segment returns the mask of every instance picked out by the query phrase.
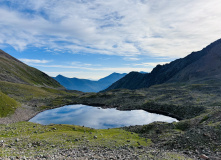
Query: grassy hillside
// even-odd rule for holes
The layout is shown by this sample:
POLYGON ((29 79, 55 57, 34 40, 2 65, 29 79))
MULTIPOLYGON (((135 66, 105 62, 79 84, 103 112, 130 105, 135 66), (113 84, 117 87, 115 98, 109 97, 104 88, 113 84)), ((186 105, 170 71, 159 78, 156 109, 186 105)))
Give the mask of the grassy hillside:
POLYGON ((0 81, 0 91, 14 99, 19 102, 23 104, 25 104, 29 106, 36 107, 36 109, 41 110, 41 107, 46 106, 51 107, 55 107, 71 103, 69 98, 67 97, 71 97, 73 98, 83 93, 76 91, 70 91, 68 92, 64 90, 59 90, 51 88, 42 87, 38 87, 24 84, 22 84, 7 82, 0 81), (61 102, 57 102, 56 98, 57 99, 59 99, 60 96, 61 102))
POLYGON ((55 80, 44 73, 23 63, 1 50, 0 51, 0 91, 1 95, 0 100, 0 117, 5 117, 9 115, 14 113, 18 104, 30 106, 29 109, 33 110, 32 106, 36 112, 42 110, 46 108, 55 107, 69 103, 67 100, 59 102, 53 100, 59 97, 63 97, 70 96, 75 97, 79 92, 66 92, 62 86, 55 80))
POLYGON ((40 71, 21 62, 8 54, 1 50, 0 51, 0 81, 5 81, 15 83, 27 84, 37 86, 43 86, 53 88, 63 88, 58 82, 44 73, 40 71))
POLYGON ((26 122, 22 122, 14 124, 6 125, 0 125, 0 130, 2 131, 0 135, 1 142, 3 147, 0 151, 0 157, 17 157, 18 159, 22 159, 25 157, 29 157, 32 159, 77 159, 140 159, 153 159, 154 157, 158 159, 174 159, 181 160, 191 159, 181 153, 170 152, 168 151, 161 152, 157 149, 151 148, 149 147, 152 143, 150 139, 141 137, 137 134, 132 132, 121 129, 97 130, 89 128, 71 125, 47 125, 45 126, 37 124, 26 122))
POLYGON ((0 117, 5 117, 13 113, 15 112, 13 111, 17 110, 15 109, 21 105, 16 101, 3 93, 0 90, 0 117))

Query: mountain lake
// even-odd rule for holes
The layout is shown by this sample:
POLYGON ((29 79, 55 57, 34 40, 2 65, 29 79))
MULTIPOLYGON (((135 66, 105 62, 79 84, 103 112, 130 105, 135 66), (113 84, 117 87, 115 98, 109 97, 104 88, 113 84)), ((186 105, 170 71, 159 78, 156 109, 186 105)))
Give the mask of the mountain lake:
POLYGON ((45 125, 52 124, 69 124, 83 126, 98 129, 102 129, 115 128, 134 125, 142 125, 151 123, 155 121, 171 122, 178 121, 174 118, 173 118, 166 116, 147 112, 143 110, 121 111, 114 108, 108 109, 103 109, 99 107, 95 107, 84 105, 79 104, 77 105, 69 105, 58 108, 53 109, 44 111, 36 115, 36 116, 29 120, 31 122, 37 123, 45 125))

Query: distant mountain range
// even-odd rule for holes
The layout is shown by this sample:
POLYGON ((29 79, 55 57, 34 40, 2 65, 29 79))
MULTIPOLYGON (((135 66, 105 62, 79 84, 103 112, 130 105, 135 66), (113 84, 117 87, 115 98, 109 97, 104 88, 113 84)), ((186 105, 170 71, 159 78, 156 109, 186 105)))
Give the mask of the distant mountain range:
POLYGON ((69 78, 65 77, 61 75, 59 75, 55 77, 52 77, 56 80, 67 89, 70 90, 76 90, 84 92, 98 92, 105 89, 115 82, 120 79, 126 75, 126 73, 121 74, 119 73, 112 73, 112 74, 108 76, 97 81, 87 80, 87 79, 69 78))
POLYGON ((0 81, 12 82, 13 83, 26 84, 34 86, 44 87, 53 88, 59 88, 64 89, 64 87, 60 85, 57 81, 50 77, 46 74, 34 68, 27 65, 22 62, 11 56, 5 52, 1 50, 0 51, 0 81))
POLYGON ((168 64, 162 65, 158 65, 149 73, 143 74, 136 72, 132 72, 128 74, 124 77, 113 84, 104 91, 122 88, 131 89, 135 89, 146 88, 156 84, 169 83, 175 82, 200 83, 204 81, 221 79, 221 38, 200 51, 196 52, 193 52, 189 55, 184 58, 178 59, 168 64))

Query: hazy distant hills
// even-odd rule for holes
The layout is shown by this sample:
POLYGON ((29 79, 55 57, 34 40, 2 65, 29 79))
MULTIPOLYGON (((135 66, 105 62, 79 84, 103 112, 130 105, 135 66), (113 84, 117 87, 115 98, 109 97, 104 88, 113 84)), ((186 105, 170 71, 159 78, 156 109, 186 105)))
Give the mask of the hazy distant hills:
POLYGON ((200 51, 196 52, 193 52, 189 55, 184 58, 178 59, 168 64, 162 65, 157 65, 151 72, 146 74, 142 74, 137 72, 132 72, 127 75, 110 86, 105 90, 117 89, 121 88, 134 89, 146 88, 156 84, 168 83, 173 82, 186 82, 190 83, 197 82, 214 79, 221 79, 221 38, 200 51))
POLYGON ((98 92, 105 89, 115 82, 120 79, 126 75, 126 73, 121 74, 119 73, 112 73, 112 74, 108 76, 97 81, 95 81, 84 79, 72 78, 68 78, 61 75, 56 76, 58 77, 52 77, 56 80, 67 89, 70 90, 76 90, 86 92, 98 92))
POLYGON ((13 83, 26 84, 34 86, 46 87, 55 88, 64 88, 59 83, 52 78, 50 77, 46 74, 34 68, 27 65, 13 57, 1 50, 0 51, 0 81, 12 82, 13 83))

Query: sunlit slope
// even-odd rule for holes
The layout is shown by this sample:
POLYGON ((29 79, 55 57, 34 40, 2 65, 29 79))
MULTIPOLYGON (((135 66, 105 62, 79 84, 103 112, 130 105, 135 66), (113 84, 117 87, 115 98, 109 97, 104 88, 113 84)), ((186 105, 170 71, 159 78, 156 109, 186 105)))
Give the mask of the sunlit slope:
MULTIPOLYGON (((0 117, 6 117, 9 115, 13 114, 16 109, 19 105, 19 104, 23 105, 27 105, 31 107, 39 107, 47 105, 52 105, 54 98, 61 96, 66 96, 70 94, 64 91, 64 87, 57 82, 57 81, 50 77, 46 74, 38 70, 23 63, 1 50, 0 51, 0 91, 1 95, 0 100, 0 117)), ((42 108, 36 108, 37 111, 42 108)))
POLYGON ((0 117, 5 117, 14 112, 16 108, 20 106, 20 104, 16 101, 3 93, 0 90, 0 117))
POLYGON ((27 84, 31 85, 48 87, 53 88, 63 88, 59 83, 52 78, 50 77, 46 74, 36 69, 25 64, 6 53, 4 51, 0 50, 0 81, 4 81, 16 83, 27 84))

